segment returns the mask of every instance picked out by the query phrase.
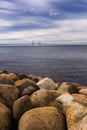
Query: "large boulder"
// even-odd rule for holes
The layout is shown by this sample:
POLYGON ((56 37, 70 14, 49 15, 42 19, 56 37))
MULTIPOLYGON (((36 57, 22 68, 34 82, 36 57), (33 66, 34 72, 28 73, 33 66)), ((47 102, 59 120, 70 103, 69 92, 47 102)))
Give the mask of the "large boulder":
POLYGON ((10 130, 11 128, 11 112, 4 104, 0 103, 0 130, 10 130))
POLYGON ((60 96, 56 98, 56 102, 57 106, 60 110, 61 111, 65 114, 66 112, 67 107, 74 101, 75 101, 75 98, 71 95, 69 93, 65 93, 60 96))
POLYGON ((31 102, 30 97, 26 95, 27 96, 24 96, 18 99, 14 102, 12 112, 13 110, 13 116, 15 121, 18 121, 23 114, 27 111, 32 108, 32 106, 31 102))
POLYGON ((41 89, 37 91, 32 94, 30 98, 31 98, 32 106, 35 107, 39 107, 48 106, 52 106, 56 105, 54 101, 56 100, 54 99, 58 97, 57 92, 56 90, 51 90, 41 89))
POLYGON ((87 107, 86 107, 82 105, 77 102, 73 102, 70 104, 71 105, 67 107, 66 112, 66 118, 68 130, 78 130, 76 129, 81 130, 87 130, 87 107))
MULTIPOLYGON (((75 85, 75 83, 69 84, 71 83, 65 82, 63 83, 59 86, 57 90, 58 90, 59 95, 61 95, 66 92, 70 93, 71 94, 80 92, 79 91, 78 89, 75 85)), ((76 83, 76 85, 77 85, 77 84, 76 83)))
POLYGON ((61 114, 57 108, 53 107, 43 107, 39 108, 36 108, 28 111, 24 113, 24 114, 21 118, 19 122, 18 130, 66 130, 65 121, 63 115, 61 114))
POLYGON ((41 80, 36 84, 40 87, 40 89, 55 90, 56 89, 56 85, 54 81, 50 78, 45 78, 41 80))
POLYGON ((87 107, 79 103, 75 100, 73 96, 67 93, 66 95, 66 93, 64 94, 59 97, 58 97, 57 101, 58 99, 58 103, 61 103, 57 105, 60 107, 59 105, 63 104, 62 105, 62 109, 64 110, 64 114, 66 115, 66 119, 67 125, 68 130, 78 130, 76 129, 81 130, 87 130, 87 107))
POLYGON ((17 100, 19 96, 19 91, 15 86, 11 85, 4 84, 0 84, 0 101, 10 108, 12 108, 12 106, 15 100, 17 100))

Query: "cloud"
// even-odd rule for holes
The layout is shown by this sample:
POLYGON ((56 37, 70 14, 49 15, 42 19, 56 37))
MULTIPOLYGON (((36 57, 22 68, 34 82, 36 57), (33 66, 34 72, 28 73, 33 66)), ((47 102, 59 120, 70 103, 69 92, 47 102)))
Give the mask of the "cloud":
POLYGON ((12 39, 16 38, 21 39, 27 39, 28 41, 37 40, 45 41, 49 41, 54 43, 59 41, 60 40, 64 41, 69 40, 87 40, 87 1, 85 0, 61 0, 43 0, 39 1, 35 0, 1 0, 0 3, 0 39, 12 39))
POLYGON ((13 9, 11 10, 15 9, 15 4, 12 2, 4 0, 0 0, 0 8, 3 9, 13 9))
MULTIPOLYGON (((5 33, 1 33, 0 36, 1 36, 0 38, 7 39, 5 38, 11 39, 18 38, 29 41, 36 40, 34 41, 39 41, 39 40, 43 42, 48 41, 46 42, 60 43, 57 41, 64 41, 69 40, 74 41, 72 40, 78 41, 76 40, 82 41, 87 40, 87 19, 75 19, 71 20, 62 20, 64 21, 60 20, 61 21, 57 20, 56 20, 51 23, 50 24, 54 27, 44 28, 40 28, 34 29, 28 30, 30 29, 26 29, 19 31, 10 31, 5 33)), ((38 24, 40 24, 40 21, 38 21, 38 24)))
POLYGON ((49 15, 52 16, 56 16, 62 14, 56 9, 50 9, 49 11, 49 15))

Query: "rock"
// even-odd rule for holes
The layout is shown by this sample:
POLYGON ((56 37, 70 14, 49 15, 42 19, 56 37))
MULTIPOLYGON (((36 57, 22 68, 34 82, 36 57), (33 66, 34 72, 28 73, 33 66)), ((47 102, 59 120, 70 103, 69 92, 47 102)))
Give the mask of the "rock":
POLYGON ((27 78, 28 80, 28 76, 24 74, 19 74, 18 76, 20 80, 27 78))
POLYGON ((60 82, 55 82, 56 87, 56 91, 58 89, 61 84, 60 82))
POLYGON ((27 111, 32 108, 30 97, 26 95, 27 96, 24 96, 18 99, 14 102, 12 112, 13 110, 13 116, 15 121, 18 121, 23 114, 27 111))
POLYGON ((16 85, 16 87, 18 88, 22 96, 23 95, 27 93, 27 94, 32 94, 32 92, 41 89, 34 82, 31 82, 30 80, 26 79, 25 80, 18 80, 18 81, 16 81, 15 85, 16 85), (32 89, 33 91, 31 91, 31 85, 34 89, 32 89), (30 88, 29 87, 30 87, 30 88), (30 92, 31 91, 31 92, 30 92), (28 93, 29 92, 29 93, 28 93))
POLYGON ((66 130, 65 121, 63 115, 61 114, 57 108, 53 107, 43 107, 39 108, 36 108, 28 111, 24 113, 24 114, 21 118, 19 122, 18 130, 66 130))
POLYGON ((78 102, 82 104, 87 105, 87 96, 86 95, 78 94, 72 94, 72 95, 76 100, 78 102))
POLYGON ((36 84, 40 87, 40 89, 55 90, 56 88, 56 86, 54 81, 50 78, 45 78, 41 80, 36 84))
POLYGON ((42 77, 33 75, 29 75, 29 79, 30 79, 35 82, 37 83, 39 81, 43 79, 42 77))
POLYGON ((79 92, 81 89, 87 89, 87 86, 82 86, 82 85, 78 87, 79 92))
POLYGON ((15 84, 13 80, 9 78, 5 75, 6 76, 0 76, 0 84, 5 84, 14 85, 15 84))
POLYGON ((12 85, 0 84, 0 101, 4 103, 6 103, 4 104, 10 108, 12 108, 12 106, 15 100, 17 100, 19 96, 19 91, 16 87, 12 85))
POLYGON ((4 104, 0 103, 0 130, 10 130, 11 128, 11 112, 4 104))
POLYGON ((71 82, 63 82, 63 84, 71 85, 78 88, 80 85, 79 83, 71 82))
POLYGON ((5 70, 0 70, 0 75, 3 74, 7 74, 9 73, 5 70))
POLYGON ((57 90, 49 90, 49 92, 52 98, 53 96, 54 100, 55 98, 59 97, 59 94, 57 90))
POLYGON ((55 106, 56 105, 54 101, 55 101, 55 99, 58 95, 57 96, 57 91, 53 90, 49 90, 51 91, 45 89, 41 89, 37 91, 32 94, 30 98, 31 98, 32 105, 33 107, 37 107, 50 106, 55 106))
POLYGON ((65 114, 66 112, 67 107, 74 101, 75 101, 75 98, 71 95, 69 93, 65 93, 60 96, 56 98, 56 102, 57 106, 60 110, 61 111, 65 114))
POLYGON ((9 78, 15 81, 18 80, 19 80, 19 78, 17 74, 13 73, 9 73, 8 75, 8 79, 9 78))
POLYGON ((4 73, 6 74, 1 73, 3 74, 0 74, 0 78, 4 78, 2 77, 6 78, 4 77, 8 78, 8 74, 4 73))
POLYGON ((83 89, 82 88, 79 92, 79 93, 87 96, 87 88, 83 89))
POLYGON ((81 130, 87 130, 87 107, 86 107, 82 105, 77 102, 73 102, 70 104, 71 105, 67 107, 66 112, 66 117, 68 130, 78 130, 76 129, 81 130))
POLYGON ((24 83, 31 80, 28 80, 30 79, 25 78, 21 80, 17 80, 15 83, 15 86, 18 87, 24 83))
POLYGON ((36 91, 38 90, 32 86, 28 86, 30 87, 25 88, 21 93, 22 96, 27 95, 31 96, 29 95, 31 95, 36 91))
POLYGON ((78 89, 75 85, 71 84, 70 84, 66 82, 63 83, 59 86, 57 90, 58 90, 59 95, 61 95, 66 92, 70 93, 71 94, 80 92, 79 91, 78 89))
POLYGON ((61 105, 62 107, 60 108, 62 108, 65 115, 66 115, 67 129, 70 130, 78 130, 76 129, 81 130, 86 130, 87 128, 87 107, 86 107, 83 105, 77 102, 76 101, 73 97, 74 96, 69 95, 71 94, 65 93, 64 94, 57 98, 58 105, 59 109, 61 105))

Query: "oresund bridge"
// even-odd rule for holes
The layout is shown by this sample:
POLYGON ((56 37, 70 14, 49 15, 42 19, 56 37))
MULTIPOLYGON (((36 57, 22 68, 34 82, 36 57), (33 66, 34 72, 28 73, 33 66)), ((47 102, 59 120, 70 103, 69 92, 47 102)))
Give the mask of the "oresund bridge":
POLYGON ((8 42, 0 42, 0 47, 7 46, 42 46, 46 44, 39 42, 21 42, 23 43, 19 42, 10 42, 12 43, 8 42))

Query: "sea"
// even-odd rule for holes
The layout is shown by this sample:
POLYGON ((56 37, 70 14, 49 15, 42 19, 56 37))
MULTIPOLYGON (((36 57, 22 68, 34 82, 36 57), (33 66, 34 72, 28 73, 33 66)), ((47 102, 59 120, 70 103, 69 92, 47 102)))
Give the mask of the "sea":
POLYGON ((87 45, 60 45, 58 46, 34 46, 12 47, 0 47, 0 68, 1 70, 4 69, 8 71, 8 72, 12 72, 17 73, 31 75, 31 74, 44 77, 49 77, 55 79, 56 81, 63 82, 77 82, 82 84, 83 85, 87 85, 87 45))

